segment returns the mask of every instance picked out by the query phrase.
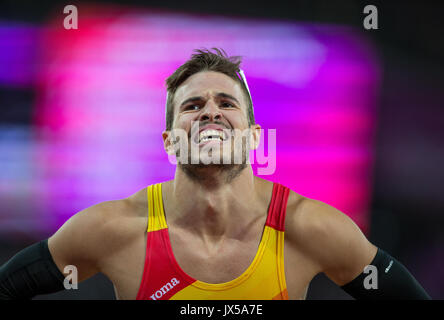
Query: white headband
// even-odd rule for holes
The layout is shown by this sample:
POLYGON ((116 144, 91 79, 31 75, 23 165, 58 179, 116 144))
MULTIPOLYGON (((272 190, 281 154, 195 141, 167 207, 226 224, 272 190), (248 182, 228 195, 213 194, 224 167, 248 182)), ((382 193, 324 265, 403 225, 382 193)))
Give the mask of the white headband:
POLYGON ((239 74, 240 74, 243 81, 246 87, 250 97, 250 101, 251 100, 251 96, 250 89, 249 89, 247 81, 244 73, 242 69, 240 69, 239 74))

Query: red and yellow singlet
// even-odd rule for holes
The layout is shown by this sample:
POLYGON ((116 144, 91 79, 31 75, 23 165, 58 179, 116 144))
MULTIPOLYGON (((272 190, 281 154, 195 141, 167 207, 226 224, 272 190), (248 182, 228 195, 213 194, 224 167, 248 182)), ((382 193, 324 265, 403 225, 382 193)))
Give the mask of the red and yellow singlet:
POLYGON ((289 189, 274 182, 272 196, 264 229, 258 250, 252 263, 240 276, 229 282, 213 284, 203 282, 195 279, 185 273, 178 264, 172 252, 163 206, 161 183, 147 187, 148 205, 148 220, 146 254, 144 269, 142 280, 136 300, 255 300, 288 299, 284 270, 284 223, 289 189))

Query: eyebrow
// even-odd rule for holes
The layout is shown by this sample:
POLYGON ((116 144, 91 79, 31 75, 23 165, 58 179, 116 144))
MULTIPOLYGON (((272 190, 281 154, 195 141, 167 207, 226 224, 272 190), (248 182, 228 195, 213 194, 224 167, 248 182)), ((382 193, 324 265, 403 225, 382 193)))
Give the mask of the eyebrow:
MULTIPOLYGON (((191 97, 185 100, 181 103, 180 108, 184 106, 186 104, 190 102, 195 102, 204 100, 204 97, 200 96, 193 96, 195 97, 191 97)), ((240 104, 238 100, 236 98, 229 94, 221 92, 220 92, 216 94, 216 97, 221 98, 227 98, 232 100, 239 104, 240 104)))

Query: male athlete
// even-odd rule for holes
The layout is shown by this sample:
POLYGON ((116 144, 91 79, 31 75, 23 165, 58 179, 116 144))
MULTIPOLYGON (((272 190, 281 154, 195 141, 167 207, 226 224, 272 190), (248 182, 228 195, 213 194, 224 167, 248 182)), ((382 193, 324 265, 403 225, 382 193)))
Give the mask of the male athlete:
POLYGON ((54 235, 19 252, 0 268, 0 299, 29 299, 36 295, 63 290, 64 268, 69 265, 77 266, 79 282, 101 272, 113 282, 117 299, 148 299, 152 300, 175 299, 305 299, 310 281, 322 271, 335 283, 357 299, 430 299, 426 292, 401 263, 369 242, 352 220, 331 206, 302 196, 281 185, 254 176, 251 166, 247 160, 248 151, 258 146, 261 128, 254 120, 251 97, 237 57, 228 58, 224 52, 214 48, 214 52, 200 49, 167 79, 166 129, 162 134, 166 152, 170 155, 176 155, 178 160, 174 179, 147 187, 124 199, 99 203, 72 216, 54 235), (241 154, 240 161, 233 161, 237 152, 241 154), (227 163, 213 160, 232 159, 227 163), (377 277, 368 282, 369 276, 377 277), (199 129, 192 130, 196 123, 199 129))

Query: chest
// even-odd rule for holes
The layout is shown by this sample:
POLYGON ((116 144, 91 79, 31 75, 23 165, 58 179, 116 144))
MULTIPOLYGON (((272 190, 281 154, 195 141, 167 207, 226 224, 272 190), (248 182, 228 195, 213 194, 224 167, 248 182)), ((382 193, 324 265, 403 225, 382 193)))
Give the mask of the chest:
POLYGON ((209 244, 204 242, 196 236, 188 235, 182 232, 170 230, 169 237, 174 259, 181 269, 187 274, 193 278, 208 283, 225 283, 237 278, 243 274, 250 266, 257 254, 262 232, 259 228, 253 235, 247 235, 242 239, 224 239, 216 243, 209 244))
MULTIPOLYGON (((234 240, 228 240, 213 247, 209 247, 194 239, 179 232, 169 232, 170 243, 174 258, 182 270, 191 277, 207 283, 221 283, 230 281, 240 276, 252 263, 257 253, 260 240, 262 235, 260 231, 256 238, 252 237, 241 242, 234 240)), ((107 262, 103 272, 114 284, 117 299, 136 299, 144 271, 147 235, 144 231, 137 238, 116 254, 107 262)), ((304 299, 310 281, 315 276, 314 269, 310 261, 303 256, 296 248, 284 243, 284 266, 288 293, 290 299, 304 299)))

